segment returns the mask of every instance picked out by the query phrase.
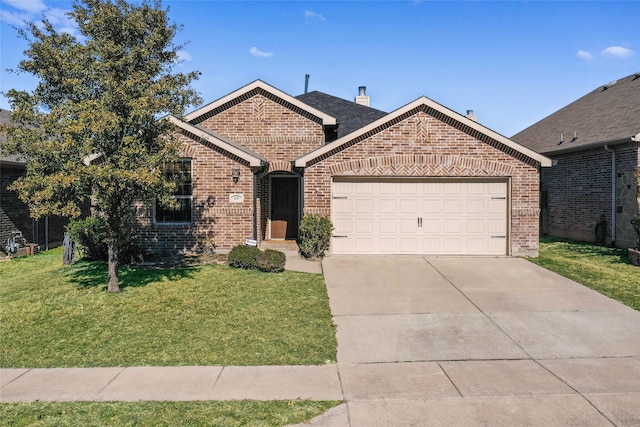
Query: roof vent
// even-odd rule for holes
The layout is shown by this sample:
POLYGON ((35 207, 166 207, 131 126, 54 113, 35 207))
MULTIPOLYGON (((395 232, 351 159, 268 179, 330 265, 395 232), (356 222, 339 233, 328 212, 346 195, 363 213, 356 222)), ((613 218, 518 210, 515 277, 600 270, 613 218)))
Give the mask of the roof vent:
POLYGON ((617 80, 614 80, 610 82, 603 86, 603 91, 608 89, 615 85, 617 82, 617 80))
POLYGON ((366 86, 359 86, 358 90, 359 94, 355 98, 355 103, 361 105, 369 107, 370 105, 370 97, 366 95, 366 86))
POLYGON ((634 78, 631 80, 635 80, 639 78, 640 78, 640 72, 638 72, 634 74, 634 78))

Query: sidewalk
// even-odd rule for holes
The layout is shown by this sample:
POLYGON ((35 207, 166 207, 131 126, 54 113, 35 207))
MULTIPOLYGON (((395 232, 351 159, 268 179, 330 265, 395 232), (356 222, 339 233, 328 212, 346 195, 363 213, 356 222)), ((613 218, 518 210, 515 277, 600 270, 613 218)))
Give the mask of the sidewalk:
POLYGON ((146 367, 69 368, 35 369, 0 369, 0 402, 70 401, 189 401, 212 400, 343 400, 337 364, 313 366, 248 366, 146 367))

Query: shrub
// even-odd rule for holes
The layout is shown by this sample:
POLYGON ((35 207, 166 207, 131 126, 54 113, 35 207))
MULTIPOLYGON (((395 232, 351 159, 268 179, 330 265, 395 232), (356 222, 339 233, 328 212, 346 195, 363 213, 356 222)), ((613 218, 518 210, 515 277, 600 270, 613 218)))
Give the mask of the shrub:
MULTIPOLYGON (((69 233, 71 238, 76 244, 80 245, 83 252, 83 258, 90 260, 95 260, 108 261, 108 250, 105 242, 106 236, 106 228, 101 218, 97 217, 88 217, 82 220, 71 220, 67 227, 69 233)), ((119 255, 119 259, 122 264, 129 264, 143 261, 144 256, 143 252, 129 240, 123 244, 119 255)))
POLYGON ((311 214, 304 216, 300 224, 300 233, 299 242, 300 254, 304 257, 314 259, 323 257, 330 244, 331 233, 334 228, 330 220, 326 217, 311 214))
POLYGON ((286 257, 284 253, 276 250, 267 249, 259 254, 257 261, 258 267, 261 271, 270 272, 279 272, 284 271, 284 267, 286 262, 286 257))
POLYGON ((259 248, 252 246, 238 245, 231 250, 228 255, 228 264, 233 267, 247 269, 254 269, 258 268, 258 258, 261 252, 259 248))
POLYGON ((640 248, 640 215, 637 215, 630 220, 631 224, 633 228, 636 233, 638 239, 637 244, 638 248, 640 248))
POLYGON ((84 252, 84 258, 91 260, 107 260, 108 255, 107 246, 105 242, 106 236, 105 227, 102 220, 97 217, 89 217, 82 220, 71 220, 67 227, 67 231, 69 232, 71 239, 81 246, 84 252))

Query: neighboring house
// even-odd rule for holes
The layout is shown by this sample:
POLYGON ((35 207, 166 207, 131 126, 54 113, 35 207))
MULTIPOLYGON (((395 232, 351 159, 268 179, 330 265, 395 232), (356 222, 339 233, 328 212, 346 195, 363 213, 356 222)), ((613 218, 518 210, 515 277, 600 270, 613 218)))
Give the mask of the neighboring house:
POLYGON ((183 175, 184 183, 175 195, 182 208, 176 212, 158 207, 141 211, 138 235, 143 248, 153 251, 192 250, 206 244, 225 250, 244 243, 248 237, 264 247, 266 242, 297 239, 300 219, 306 214, 328 215, 335 227, 331 244, 332 254, 423 254, 536 256, 538 252, 539 199, 539 167, 552 165, 550 160, 425 97, 420 98, 389 114, 371 108, 363 87, 354 103, 315 91, 294 97, 258 80, 243 87, 179 119, 166 117, 175 124, 182 145, 180 162, 168 166, 167 173, 183 175))
MULTIPOLYGON (((48 217, 37 221, 30 218, 28 206, 19 200, 16 192, 6 188, 17 179, 25 174, 26 166, 26 161, 18 156, 7 156, 2 153, 2 145, 6 140, 4 136, 0 134, 0 252, 5 252, 7 241, 15 231, 20 231, 27 242, 39 244, 42 249, 58 245, 63 241, 66 219, 59 217, 48 217)), ((10 111, 0 109, 0 124, 11 124, 10 111)))
POLYGON ((640 163, 640 73, 636 73, 600 87, 517 134, 511 138, 524 146, 553 159, 553 167, 545 169, 541 173, 542 232, 552 236, 588 241, 599 241, 621 247, 635 246, 637 238, 628 221, 639 212, 637 183, 635 175, 640 163), (598 238, 596 227, 604 232, 598 238), (604 223, 598 226, 603 217, 604 223))

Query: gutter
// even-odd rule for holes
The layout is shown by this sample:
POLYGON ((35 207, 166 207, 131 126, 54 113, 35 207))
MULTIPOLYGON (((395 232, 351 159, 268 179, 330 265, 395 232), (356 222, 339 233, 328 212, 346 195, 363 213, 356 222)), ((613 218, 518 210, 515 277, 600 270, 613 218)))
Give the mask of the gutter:
POLYGON ((549 156, 561 155, 562 154, 574 152, 581 151, 603 147, 620 145, 633 142, 640 142, 640 133, 630 136, 625 137, 621 139, 599 142, 592 143, 561 149, 541 152, 542 155, 549 156))
POLYGON ((616 221, 616 155, 615 150, 611 149, 607 143, 603 147, 605 151, 611 152, 611 172, 612 176, 611 181, 611 232, 612 246, 615 247, 616 235, 616 230, 617 226, 616 221))

